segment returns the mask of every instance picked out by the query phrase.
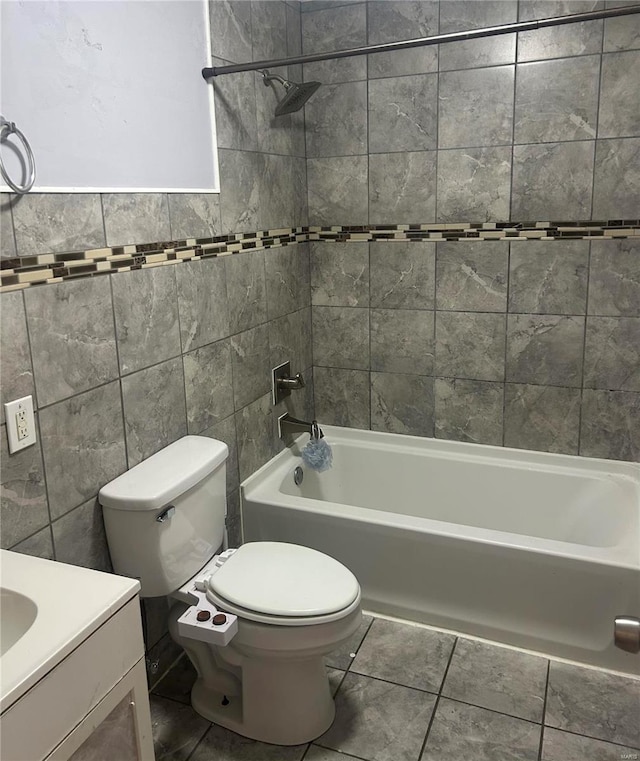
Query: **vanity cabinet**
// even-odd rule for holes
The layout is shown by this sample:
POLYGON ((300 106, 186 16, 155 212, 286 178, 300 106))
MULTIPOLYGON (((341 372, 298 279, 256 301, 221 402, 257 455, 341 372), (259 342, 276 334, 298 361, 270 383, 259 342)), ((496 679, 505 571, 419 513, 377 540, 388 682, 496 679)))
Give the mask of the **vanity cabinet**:
POLYGON ((118 610, 9 708, 2 716, 2 759, 14 761, 154 761, 152 737, 139 603, 137 594, 118 610))

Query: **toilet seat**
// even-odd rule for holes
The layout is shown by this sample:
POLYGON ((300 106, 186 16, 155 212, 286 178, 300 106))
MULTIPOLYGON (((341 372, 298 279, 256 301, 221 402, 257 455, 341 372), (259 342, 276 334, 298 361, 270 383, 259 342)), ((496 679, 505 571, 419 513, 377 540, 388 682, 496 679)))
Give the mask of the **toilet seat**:
POLYGON ((335 621, 349 614, 359 606, 361 594, 357 579, 346 567, 334 559, 315 550, 294 544, 275 542, 254 542, 240 546, 206 581, 206 594, 209 601, 220 608, 241 618, 274 625, 302 626, 335 621))

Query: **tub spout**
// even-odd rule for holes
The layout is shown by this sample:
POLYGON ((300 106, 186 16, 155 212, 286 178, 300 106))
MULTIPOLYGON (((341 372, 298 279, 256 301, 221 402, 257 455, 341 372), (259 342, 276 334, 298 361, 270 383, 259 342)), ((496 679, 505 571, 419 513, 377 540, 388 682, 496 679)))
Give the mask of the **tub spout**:
POLYGON ((279 437, 282 438, 287 435, 295 435, 299 433, 307 433, 316 440, 324 437, 322 430, 318 425, 317 421, 308 422, 296 418, 287 413, 278 418, 278 427, 279 437))

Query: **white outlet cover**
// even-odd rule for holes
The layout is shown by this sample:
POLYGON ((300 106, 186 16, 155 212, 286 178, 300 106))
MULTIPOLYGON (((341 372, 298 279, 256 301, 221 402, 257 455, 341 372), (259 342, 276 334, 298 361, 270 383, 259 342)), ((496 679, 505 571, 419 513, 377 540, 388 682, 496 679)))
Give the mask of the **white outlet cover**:
POLYGON ((14 453, 34 444, 35 444, 37 439, 32 396, 27 396, 4 404, 6 425, 8 440, 9 452, 14 453), (19 412, 26 412, 26 427, 27 435, 20 439, 18 437, 18 432, 17 417, 19 412))

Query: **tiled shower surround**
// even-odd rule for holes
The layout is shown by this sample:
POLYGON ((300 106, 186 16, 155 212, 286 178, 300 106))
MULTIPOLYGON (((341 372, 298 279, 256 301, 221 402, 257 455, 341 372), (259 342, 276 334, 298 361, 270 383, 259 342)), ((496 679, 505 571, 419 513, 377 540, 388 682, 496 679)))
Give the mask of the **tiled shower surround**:
MULTIPOLYGON (((618 240, 436 242, 430 241, 316 241, 31 287, 2 296, 2 401, 34 392, 40 436, 38 445, 9 458, 2 428, 2 546, 97 568, 109 568, 97 492, 106 481, 186 432, 222 437, 230 444, 229 491, 232 536, 237 529, 238 483, 278 450, 268 389, 270 366, 288 357, 315 385, 315 405, 320 421, 626 459, 640 458, 640 255, 638 239, 618 240)), ((160 241, 173 241, 315 225, 401 225, 459 221, 633 219, 640 217, 640 103, 637 93, 640 47, 640 22, 635 17, 453 45, 305 66, 304 77, 325 82, 303 112, 275 120, 275 95, 254 72, 219 78, 214 84, 221 177, 221 194, 31 194, 23 198, 1 197, 1 258, 35 257, 160 241)), ((211 6, 214 62, 237 62, 370 43, 600 7, 594 2, 473 1, 341 3, 277 1, 213 0, 211 6)), ((162 602, 147 605, 147 644, 156 646, 162 664, 174 654, 164 634, 162 602)), ((313 415, 313 384, 291 398, 299 415, 313 415)))

